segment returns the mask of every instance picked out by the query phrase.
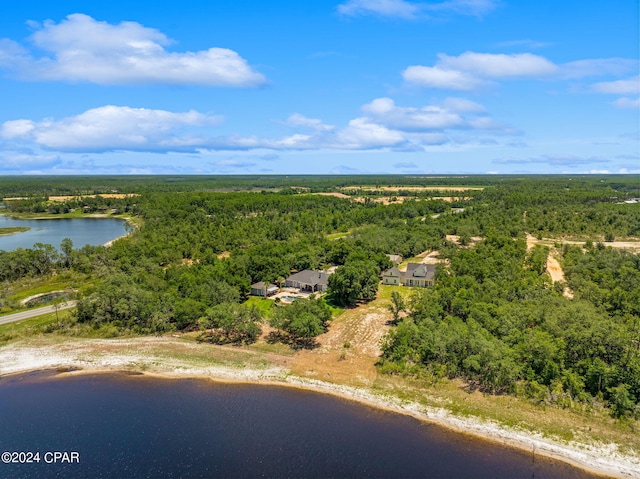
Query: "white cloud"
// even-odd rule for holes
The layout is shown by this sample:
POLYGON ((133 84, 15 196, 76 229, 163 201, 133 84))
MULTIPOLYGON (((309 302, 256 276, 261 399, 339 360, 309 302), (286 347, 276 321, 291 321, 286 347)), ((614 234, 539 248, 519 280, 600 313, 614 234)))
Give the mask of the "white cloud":
POLYGON ((43 168, 50 168, 60 164, 61 162, 60 158, 56 155, 47 155, 20 153, 12 153, 14 154, 0 155, 0 171, 8 172, 17 171, 22 172, 26 170, 35 170, 43 168))
POLYGON ((460 71, 445 69, 438 66, 433 67, 417 65, 409 67, 402 72, 404 80, 415 85, 423 87, 432 88, 458 90, 466 91, 475 89, 484 82, 470 75, 460 71))
POLYGON ((546 47, 553 45, 552 43, 546 42, 542 42, 529 39, 524 39, 522 40, 516 40, 506 41, 498 43, 499 46, 508 47, 524 47, 532 49, 536 49, 546 47))
POLYGON ((347 127, 343 129, 336 134, 336 140, 334 147, 350 149, 365 149, 389 147, 400 145, 407 141, 406 136, 400 131, 390 129, 384 126, 371 121, 366 118, 357 118, 350 121, 347 127))
MULTIPOLYGON (((415 65, 407 68, 402 72, 403 79, 408 83, 423 87, 456 90, 473 90, 489 84, 491 80, 521 78, 569 79, 593 76, 608 76, 625 74, 637 67, 638 61, 618 58, 581 60, 558 65, 544 57, 528 53, 507 54, 480 53, 468 51, 456 56, 450 56, 442 53, 438 54, 438 59, 434 66, 415 65)), ((632 88, 633 79, 616 82, 604 82, 596 85, 595 90, 626 90, 632 88)))
POLYGON ((411 2, 403 0, 348 0, 344 3, 340 4, 337 8, 340 14, 347 16, 376 15, 386 17, 409 19, 426 18, 438 15, 451 14, 474 16, 481 16, 493 10, 497 4, 497 0, 452 0, 441 2, 411 2))
POLYGON ((32 141, 42 147, 63 151, 104 151, 121 150, 140 151, 193 150, 194 146, 202 144, 201 139, 192 135, 178 133, 184 127, 214 126, 220 123, 221 117, 204 115, 193 110, 183 113, 108 105, 89 110, 79 115, 56 121, 48 119, 38 122, 23 120, 8 121, 1 125, 0 134, 4 139, 32 141))
POLYGON ((33 131, 35 127, 35 122, 28 120, 14 120, 5 122, 0 128, 0 136, 7 139, 11 139, 23 137, 29 135, 29 133, 33 131))
POLYGON ((251 68, 248 63, 233 50, 217 48, 193 52, 170 52, 165 49, 174 42, 156 29, 149 28, 135 22, 122 22, 118 25, 98 21, 87 15, 77 13, 68 16, 59 23, 47 21, 42 24, 33 24, 38 29, 29 39, 38 48, 47 52, 49 56, 33 57, 18 43, 6 39, 0 41, 0 65, 23 78, 37 80, 56 80, 105 84, 178 84, 211 86, 254 87, 265 83, 265 77, 251 68))
POLYGON ((503 164, 546 164, 554 166, 574 166, 597 163, 607 163, 611 162, 607 158, 598 156, 584 157, 568 154, 545 154, 538 157, 529 157, 525 158, 519 157, 510 157, 494 159, 492 163, 503 164))
POLYGON ((485 111, 484 106, 478 103, 462 98, 449 97, 442 102, 442 106, 450 110, 455 112, 466 113, 480 113, 485 111))
POLYGON ((600 82, 593 85, 593 90, 600 93, 613 94, 636 94, 640 93, 640 76, 627 79, 608 82, 600 82))
POLYGON ((532 77, 544 76, 555 73, 558 69, 555 65, 543 57, 527 53, 521 54, 499 54, 477 53, 468 51, 456 57, 438 53, 438 60, 435 66, 410 66, 402 72, 404 80, 413 84, 424 87, 457 90, 472 90, 486 84, 488 79, 501 78, 532 77))
POLYGON ((419 108, 411 107, 397 107, 391 98, 379 98, 363 106, 362 110, 378 123, 383 124, 388 127, 406 131, 420 131, 463 126, 465 122, 459 115, 441 107, 435 106, 428 106, 419 108))
POLYGON ((631 98, 619 98, 613 102, 614 106, 624 109, 629 109, 640 108, 640 97, 635 99, 631 98))
POLYGON ((637 70, 638 66, 638 61, 624 58, 607 58, 603 59, 588 59, 575 61, 562 64, 560 66, 559 76, 566 79, 581 78, 597 76, 621 76, 637 70))
POLYGON ((88 110, 78 115, 61 119, 47 119, 36 121, 25 119, 13 120, 0 124, 0 137, 12 143, 14 150, 20 146, 30 146, 66 152, 106 152, 120 151, 164 153, 168 152, 273 150, 371 150, 418 151, 433 145, 474 143, 485 144, 490 140, 477 135, 509 135, 518 134, 513 129, 494 120, 485 113, 483 105, 461 98, 447 98, 439 105, 412 107, 397 106, 391 98, 377 98, 361 107, 362 114, 340 127, 326 124, 322 121, 296 113, 281 123, 294 130, 291 134, 278 138, 261 138, 257 136, 229 135, 217 135, 214 129, 223 119, 218 116, 207 115, 194 111, 176 113, 168 111, 109 105, 88 110), (476 137, 468 136, 461 140, 455 131, 475 132, 476 137))
POLYGON ((294 113, 287 119, 285 123, 290 126, 295 127, 304 127, 319 131, 329 131, 335 128, 334 126, 323 123, 321 120, 309 118, 303 115, 296 113, 294 113))
POLYGON ((481 16, 496 8, 496 7, 499 2, 495 0, 450 0, 439 3, 431 3, 423 4, 426 10, 443 12, 448 13, 453 13, 462 15, 481 16))
POLYGON ((350 0, 338 6, 338 12, 343 15, 351 16, 355 16, 373 14, 390 17, 409 18, 414 18, 419 11, 418 5, 402 0, 350 0))
POLYGON ((545 58, 528 53, 516 54, 494 54, 470 52, 468 51, 456 57, 440 54, 438 64, 442 68, 473 73, 480 76, 490 78, 521 77, 532 77, 548 75, 556 72, 558 67, 545 58))
POLYGON ((393 167, 397 169, 416 169, 419 167, 413 162, 398 162, 394 164, 393 163, 393 167))

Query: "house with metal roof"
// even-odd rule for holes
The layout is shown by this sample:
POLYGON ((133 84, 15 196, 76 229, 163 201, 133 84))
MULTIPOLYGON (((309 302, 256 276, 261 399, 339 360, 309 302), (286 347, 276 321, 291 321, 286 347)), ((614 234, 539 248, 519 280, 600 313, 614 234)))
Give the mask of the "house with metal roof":
POLYGON ((434 285, 435 281, 435 273, 436 265, 432 264, 425 264, 409 263, 403 277, 403 285, 408 286, 429 287, 434 285))
POLYGON ((390 268, 383 273, 383 284, 392 285, 400 285, 414 287, 429 287, 435 285, 435 273, 436 265, 432 264, 409 263, 405 272, 399 271, 397 267, 390 268))

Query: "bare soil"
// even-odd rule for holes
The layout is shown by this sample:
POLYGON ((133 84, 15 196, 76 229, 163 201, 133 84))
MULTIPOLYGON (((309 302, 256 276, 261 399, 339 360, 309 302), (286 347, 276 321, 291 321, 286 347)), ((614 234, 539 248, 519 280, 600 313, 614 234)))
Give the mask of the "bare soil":
MULTIPOLYGON (((460 245, 460 236, 458 235, 446 235, 446 240, 450 241, 456 244, 460 245)), ((470 247, 474 246, 479 242, 483 240, 485 238, 479 237, 471 237, 470 240, 469 244, 466 246, 470 247)))
MULTIPOLYGON (((585 245, 585 241, 573 240, 561 238, 544 238, 540 240, 529 234, 527 236, 527 245, 528 249, 532 248, 535 244, 540 244, 548 246, 552 246, 556 244, 561 244, 574 245, 584 247, 585 245)), ((623 241, 603 242, 604 245, 619 249, 626 249, 633 253, 637 253, 640 252, 640 238, 629 238, 623 241)))
POLYGON ((49 196, 49 201, 61 202, 78 198, 94 198, 99 196, 103 198, 112 198, 121 199, 123 198, 139 196, 139 194, 119 194, 114 193, 110 194, 89 195, 73 196, 67 195, 53 196, 49 196))
MULTIPOLYGON (((536 244, 543 244, 550 247, 551 249, 550 253, 547 258, 546 271, 549 275, 553 283, 561 281, 565 282, 565 276, 561 266, 557 258, 558 252, 554 246, 537 239, 531 235, 527 233, 527 251, 531 250, 536 244)), ((569 287, 564 287, 563 295, 569 299, 573 299, 574 293, 569 287)))
POLYGON ((385 307, 386 300, 378 299, 366 305, 345 311, 342 315, 333 320, 327 332, 317 338, 318 347, 311 350, 304 350, 296 354, 291 365, 291 369, 293 373, 350 385, 367 386, 373 384, 377 377, 377 372, 375 364, 381 353, 381 343, 382 339, 390 327, 391 314, 385 307))
POLYGON ((482 187, 460 187, 438 186, 397 186, 375 187, 349 186, 341 189, 346 190, 378 191, 421 191, 419 192, 427 191, 469 191, 476 190, 480 191, 485 189, 482 187))
POLYGON ((336 192, 323 192, 321 193, 315 193, 316 195, 327 196, 331 196, 346 199, 351 199, 352 197, 348 195, 342 193, 336 192))

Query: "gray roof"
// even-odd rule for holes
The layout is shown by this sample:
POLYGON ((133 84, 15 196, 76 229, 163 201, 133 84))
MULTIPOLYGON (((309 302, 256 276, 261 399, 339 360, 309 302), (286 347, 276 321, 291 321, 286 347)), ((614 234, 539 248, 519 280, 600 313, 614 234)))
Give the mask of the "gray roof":
POLYGON ((327 285, 328 281, 328 273, 321 271, 303 270, 288 277, 286 281, 293 281, 298 282, 303 284, 314 285, 327 285))
POLYGON ((383 275, 386 276, 402 277, 403 275, 403 273, 399 271, 397 267, 392 267, 384 272, 383 275))
POLYGON ((267 290, 272 290, 273 288, 277 289, 277 285, 271 284, 267 285, 266 283, 262 282, 258 282, 250 286, 252 289, 267 290))
POLYGON ((434 278, 436 268, 434 264, 427 264, 409 263, 406 271, 404 275, 405 278, 412 278, 410 277, 419 278, 423 278, 429 280, 434 278))

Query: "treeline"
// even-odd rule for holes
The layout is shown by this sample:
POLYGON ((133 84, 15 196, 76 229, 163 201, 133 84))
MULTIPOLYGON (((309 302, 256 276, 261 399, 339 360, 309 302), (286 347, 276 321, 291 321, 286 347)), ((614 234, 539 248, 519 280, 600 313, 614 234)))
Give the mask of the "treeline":
MULTIPOLYGON (((533 185, 542 186, 555 191, 565 187, 598 190, 609 188, 623 199, 639 196, 637 180, 631 175, 531 175, 519 176, 478 175, 442 176, 387 175, 225 175, 218 176, 200 175, 124 175, 120 176, 5 176, 0 179, 0 199, 7 197, 46 197, 56 195, 87 195, 113 193, 179 192, 197 191, 210 192, 229 192, 243 190, 277 190, 285 193, 327 191, 350 186, 385 187, 422 186, 452 186, 501 187, 528 189, 533 185)), ((459 192, 452 196, 476 196, 477 190, 470 195, 459 192)), ((416 191, 407 191, 411 197, 416 191)))
POLYGON ((542 247, 527 253, 524 241, 494 232, 472 249, 450 248, 446 254, 451 263, 449 268, 439 270, 436 286, 428 290, 416 292, 409 303, 410 314, 389 334, 381 361, 382 371, 409 373, 432 377, 461 377, 480 388, 495 393, 511 393, 528 397, 535 401, 568 407, 607 402, 615 416, 640 416, 640 360, 637 300, 640 271, 637 256, 597 249, 584 256, 570 248, 565 257, 568 267, 570 285, 576 288, 577 297, 570 302, 552 287, 547 276, 539 274, 547 254, 542 247), (602 298, 592 294, 595 281, 600 281, 602 298), (621 299, 623 285, 633 286, 621 299), (610 289, 616 292, 617 303, 612 303, 610 289), (594 274, 578 280, 587 269, 594 274))
POLYGON ((135 215, 138 211, 137 206, 138 201, 135 196, 120 198, 98 196, 94 197, 77 197, 64 201, 49 201, 47 197, 34 197, 18 200, 14 200, 5 202, 5 211, 8 213, 33 213, 64 214, 76 211, 84 213, 106 213, 119 214, 126 213, 135 215))

